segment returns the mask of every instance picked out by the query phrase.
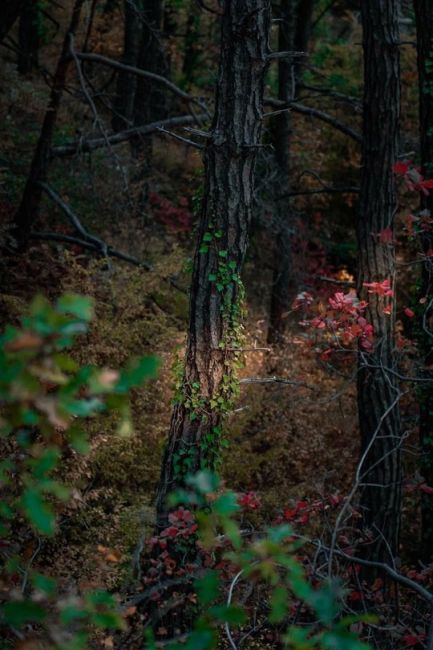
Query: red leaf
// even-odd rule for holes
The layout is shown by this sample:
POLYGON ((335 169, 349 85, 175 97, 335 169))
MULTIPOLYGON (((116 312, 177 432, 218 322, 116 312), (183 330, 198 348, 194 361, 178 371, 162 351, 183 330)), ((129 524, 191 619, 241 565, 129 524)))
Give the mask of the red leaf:
POLYGON ((404 310, 405 315, 409 318, 413 318, 415 316, 415 312, 414 314, 413 310, 408 307, 407 306, 404 310))
POLYGON ((413 635, 405 635, 401 640, 405 643, 406 647, 411 647, 416 645, 419 643, 419 639, 417 636, 413 635))
POLYGON ((427 484, 424 483, 419 486, 419 489, 423 492, 427 494, 433 494, 433 487, 427 485, 427 484))
POLYGON ((362 595, 360 592, 356 591, 352 591, 349 596, 349 599, 353 602, 362 600, 362 595))
POLYGON ((400 162, 395 163, 393 167, 393 170, 395 174, 400 175, 405 175, 409 170, 409 165, 406 163, 402 162, 398 161, 400 162))

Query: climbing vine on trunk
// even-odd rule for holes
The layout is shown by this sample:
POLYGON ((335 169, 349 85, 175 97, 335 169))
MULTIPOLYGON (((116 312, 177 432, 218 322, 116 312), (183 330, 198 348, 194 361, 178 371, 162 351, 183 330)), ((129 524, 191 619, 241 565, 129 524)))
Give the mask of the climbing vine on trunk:
POLYGON ((225 3, 222 21, 221 55, 217 87, 215 115, 204 154, 205 181, 199 231, 199 239, 193 263, 188 337, 184 366, 179 379, 157 500, 158 527, 166 526, 168 513, 166 499, 168 493, 182 485, 186 476, 204 467, 212 469, 216 466, 221 445, 222 423, 238 393, 236 370, 241 361, 243 293, 240 273, 246 250, 253 201, 254 167, 261 136, 263 91, 267 57, 270 9, 268 0, 233 0, 225 3))

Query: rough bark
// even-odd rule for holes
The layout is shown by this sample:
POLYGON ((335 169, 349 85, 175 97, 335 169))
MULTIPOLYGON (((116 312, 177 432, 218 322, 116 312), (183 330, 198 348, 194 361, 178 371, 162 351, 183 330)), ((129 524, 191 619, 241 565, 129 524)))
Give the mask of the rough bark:
POLYGON ((38 52, 40 44, 39 21, 41 16, 38 6, 37 0, 27 0, 20 16, 19 27, 19 44, 18 69, 21 74, 28 74, 32 69, 38 65, 38 52))
POLYGON ((42 193, 40 183, 46 180, 47 171, 53 134, 67 74, 71 59, 68 55, 70 44, 70 36, 74 34, 79 23, 81 10, 84 0, 75 0, 70 23, 64 38, 61 54, 53 78, 50 96, 42 127, 32 161, 27 181, 23 193, 21 203, 15 216, 15 222, 14 237, 21 246, 25 244, 33 224, 38 216, 42 193))
MULTIPOLYGON (((432 383, 426 383, 419 391, 419 428, 421 452, 421 472, 427 485, 433 485, 433 373, 429 368, 433 361, 433 331, 430 324, 433 313, 433 266, 430 259, 423 264, 421 275, 420 298, 427 298, 426 304, 420 306, 418 317, 418 343, 423 364, 422 377, 432 383)), ((433 70, 431 66, 433 45, 433 0, 414 0, 416 19, 419 86, 419 111, 421 164, 423 177, 433 178, 433 70)), ((433 558, 433 496, 423 493, 421 497, 422 531, 422 554, 424 562, 431 562, 433 558)), ((433 192, 426 196, 421 193, 421 209, 433 214, 433 192)), ((433 247, 433 235, 430 231, 422 234, 422 245, 425 253, 433 247)))
POLYGON ((233 375, 239 354, 235 349, 240 325, 242 292, 240 273, 246 249, 253 201, 254 167, 261 134, 262 106, 270 17, 269 0, 226 0, 222 22, 221 55, 217 86, 215 115, 204 155, 205 169, 205 184, 197 247, 194 259, 191 290, 189 327, 184 369, 172 417, 157 499, 157 525, 162 528, 167 522, 167 494, 184 484, 186 474, 193 474, 203 467, 214 469, 218 458, 220 433, 225 411, 236 394, 236 385, 233 375))
POLYGON ((400 106, 398 0, 363 0, 362 5, 364 64, 364 132, 360 201, 360 211, 357 230, 359 257, 358 287, 360 298, 369 301, 366 317, 374 328, 373 350, 359 349, 358 405, 362 444, 360 477, 362 477, 361 508, 366 529, 371 531, 372 539, 364 550, 369 559, 388 562, 397 554, 400 528, 401 469, 400 449, 401 436, 397 379, 393 373, 396 363, 394 349, 395 298, 384 298, 368 292, 364 284, 389 280, 394 290, 395 268, 394 246, 379 242, 377 234, 386 228, 393 229, 397 203, 396 189, 393 168, 398 152, 400 106), (390 307, 390 314, 385 313, 384 307, 390 307))
MULTIPOLYGON (((113 108, 114 112, 112 123, 113 130, 120 131, 126 127, 132 125, 133 111, 137 80, 136 76, 125 71, 120 71, 118 76, 116 97, 113 108)), ((141 28, 139 19, 142 6, 141 0, 124 0, 124 41, 122 62, 128 65, 136 67, 138 64, 138 60, 141 28)))

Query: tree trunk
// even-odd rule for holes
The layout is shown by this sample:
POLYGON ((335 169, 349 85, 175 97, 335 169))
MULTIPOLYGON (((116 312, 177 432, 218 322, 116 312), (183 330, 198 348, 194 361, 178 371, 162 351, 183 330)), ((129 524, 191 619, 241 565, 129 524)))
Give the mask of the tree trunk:
MULTIPOLYGON (((433 331, 430 325, 433 314, 433 267, 431 258, 422 265, 420 294, 418 298, 427 299, 425 303, 419 306, 418 323, 418 344, 423 364, 422 377, 431 383, 427 383, 419 389, 419 427, 421 451, 421 472, 425 481, 429 486, 433 486, 433 372, 428 369, 433 364, 433 331)), ((419 86, 419 109, 421 164, 423 177, 433 178, 433 70, 431 66, 433 41, 433 0, 414 0, 416 19, 419 86)), ((421 501, 422 525, 422 558, 427 564, 433 560, 433 496, 422 492, 421 501)), ((421 209, 433 214, 433 193, 426 196, 421 193, 421 209)), ((431 232, 423 232, 422 237, 422 246, 425 254, 433 245, 433 237, 431 232)))
MULTIPOLYGON (((142 19, 138 63, 139 68, 167 77, 168 72, 161 40, 161 30, 163 15, 162 0, 144 0, 141 15, 142 19)), ((133 115, 134 126, 138 127, 166 117, 167 113, 167 102, 166 95, 163 89, 148 79, 141 77, 136 81, 133 115)), ((136 138, 133 143, 136 156, 140 153, 143 157, 144 169, 144 175, 150 169, 152 156, 152 135, 145 138, 136 138)))
MULTIPOLYGON (((279 198, 282 194, 287 195, 289 182, 290 162, 290 147, 291 129, 289 112, 276 115, 272 127, 272 142, 275 154, 276 173, 273 190, 275 201, 275 220, 277 229, 276 246, 276 266, 274 270, 271 296, 270 317, 268 336, 268 343, 277 343, 282 341, 287 321, 287 316, 296 289, 292 259, 292 225, 290 200, 287 196, 279 198)), ((278 47, 280 51, 307 50, 313 7, 313 1, 281 0, 279 15, 279 36, 278 47)), ((300 59, 280 59, 278 65, 278 98, 287 103, 295 98, 296 86, 301 70, 300 59)))
POLYGON ((19 27, 19 44, 18 69, 21 74, 28 74, 33 68, 38 66, 38 52, 40 44, 40 27, 39 22, 41 18, 37 0, 28 0, 20 16, 19 27))
POLYGON ((372 538, 365 548, 365 554, 371 559, 389 562, 398 552, 400 521, 401 482, 399 391, 395 375, 396 365, 394 345, 395 298, 368 293, 364 283, 389 281, 393 289, 395 284, 395 251, 392 245, 380 242, 376 235, 385 229, 393 229, 397 203, 395 179, 393 169, 398 153, 400 104, 398 0, 363 0, 362 7, 364 62, 364 132, 359 219, 357 231, 359 255, 358 290, 360 298, 369 301, 365 316, 374 327, 374 341, 372 350, 359 349, 358 404, 362 446, 360 475, 362 479, 361 508, 366 529, 371 531, 372 538))
POLYGON ((166 526, 168 513, 167 494, 184 484, 185 477, 203 468, 214 469, 218 460, 223 419, 237 395, 236 367, 239 361, 242 312, 242 288, 240 273, 246 249, 252 209, 255 161, 261 134, 263 93, 270 19, 269 0, 225 0, 222 23, 221 56, 217 86, 215 115, 205 152, 205 184, 197 247, 194 259, 191 291, 190 318, 185 363, 174 407, 157 499, 157 522, 159 527, 166 526))
POLYGON ((198 62, 201 55, 201 51, 199 45, 201 15, 197 13, 197 6, 195 2, 191 2, 190 4, 186 26, 186 32, 184 42, 185 53, 182 66, 183 80, 187 89, 194 80, 198 62))
MULTIPOLYGON (((137 76, 120 70, 118 77, 116 97, 113 108, 114 114, 112 121, 113 130, 120 131, 133 125, 133 111, 137 81, 137 76)), ((122 62, 132 66, 137 67, 141 32, 140 17, 142 12, 142 0, 124 0, 124 42, 122 62)))
MULTIPOLYGON (((288 190, 290 159, 290 117, 288 112, 283 112, 275 117, 271 126, 276 170, 273 192, 275 204, 274 217, 277 231, 276 240, 276 265, 274 269, 271 295, 270 320, 268 335, 268 343, 276 343, 281 341, 285 330, 290 303, 293 292, 293 280, 292 251, 290 215, 290 200, 286 198, 280 198, 281 193, 286 195, 288 190)), ((297 0, 281 0, 279 15, 279 28, 278 47, 279 51, 293 51, 297 0)), ((280 59, 278 63, 278 96, 282 101, 287 102, 294 98, 295 89, 294 60, 290 59, 280 59)))
POLYGON ((38 217, 42 193, 40 185, 46 178, 47 170, 52 139, 67 73, 71 60, 68 54, 70 46, 70 36, 74 34, 79 23, 81 10, 84 0, 75 0, 70 23, 64 39, 62 50, 53 79, 49 102, 45 115, 40 134, 31 165, 29 175, 23 193, 21 203, 15 216, 15 223, 14 236, 20 246, 25 245, 32 226, 38 217))
POLYGON ((1 43, 15 23, 27 3, 27 0, 1 0, 0 5, 0 43, 1 43))

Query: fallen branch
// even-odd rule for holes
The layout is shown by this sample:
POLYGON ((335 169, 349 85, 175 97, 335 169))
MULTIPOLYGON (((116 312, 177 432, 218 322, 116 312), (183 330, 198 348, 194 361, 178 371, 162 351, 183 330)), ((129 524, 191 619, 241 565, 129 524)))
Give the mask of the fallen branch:
POLYGON ((194 116, 188 115, 175 117, 119 132, 102 138, 97 138, 89 140, 80 140, 68 143, 67 144, 51 148, 51 156, 63 157, 80 153, 87 153, 106 146, 107 144, 114 145, 122 143, 138 135, 148 135, 166 127, 174 127, 203 122, 207 119, 206 114, 201 114, 194 116))

